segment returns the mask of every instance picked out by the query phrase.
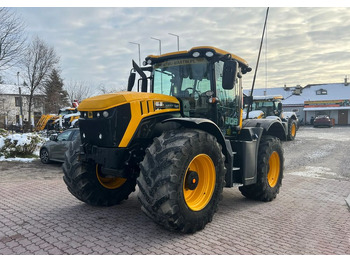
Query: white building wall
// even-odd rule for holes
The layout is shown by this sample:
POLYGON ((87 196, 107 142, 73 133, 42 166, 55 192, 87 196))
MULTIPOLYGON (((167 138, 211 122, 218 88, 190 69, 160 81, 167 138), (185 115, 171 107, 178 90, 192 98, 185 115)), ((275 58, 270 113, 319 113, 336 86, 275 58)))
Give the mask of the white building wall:
MULTIPOLYGON (((8 126, 12 124, 16 125, 16 115, 20 115, 20 107, 16 106, 15 99, 17 97, 19 97, 19 95, 14 95, 0 94, 0 127, 2 127, 4 123, 5 115, 7 115, 8 122, 8 126)), ((27 119, 29 122, 28 115, 28 96, 22 96, 22 103, 23 120, 27 119)), ((43 106, 39 104, 35 108, 33 104, 32 107, 32 114, 34 114, 34 112, 39 112, 43 113, 43 106)))
POLYGON ((335 120, 335 124, 338 124, 338 110, 331 110, 330 113, 329 117, 334 119, 335 120))

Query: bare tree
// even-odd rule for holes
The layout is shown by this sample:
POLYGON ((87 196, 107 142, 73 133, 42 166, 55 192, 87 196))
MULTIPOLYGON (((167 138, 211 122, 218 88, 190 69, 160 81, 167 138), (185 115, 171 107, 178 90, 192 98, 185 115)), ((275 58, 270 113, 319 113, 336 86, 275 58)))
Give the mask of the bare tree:
POLYGON ((72 103, 74 100, 78 100, 80 102, 84 99, 85 99, 92 96, 93 94, 93 92, 91 87, 92 86, 87 83, 83 81, 69 80, 71 81, 66 82, 64 86, 64 89, 67 91, 69 99, 72 103))
POLYGON ((28 50, 23 59, 23 64, 25 72, 25 79, 27 80, 29 92, 28 111, 28 119, 30 119, 34 93, 36 90, 40 89, 51 72, 54 67, 59 63, 59 58, 56 54, 53 47, 49 47, 46 43, 37 37, 36 37, 29 46, 28 50))
POLYGON ((114 87, 113 89, 113 87, 109 87, 109 88, 104 85, 106 84, 100 83, 97 88, 97 94, 108 94, 117 92, 122 91, 114 87))
POLYGON ((102 94, 105 94, 110 93, 110 92, 103 83, 100 83, 98 86, 98 92, 102 94))
POLYGON ((7 69, 17 64, 20 60, 24 50, 26 38, 25 39, 24 32, 25 26, 23 22, 17 17, 15 13, 9 10, 8 8, 2 7, 0 10, 0 71, 7 69))

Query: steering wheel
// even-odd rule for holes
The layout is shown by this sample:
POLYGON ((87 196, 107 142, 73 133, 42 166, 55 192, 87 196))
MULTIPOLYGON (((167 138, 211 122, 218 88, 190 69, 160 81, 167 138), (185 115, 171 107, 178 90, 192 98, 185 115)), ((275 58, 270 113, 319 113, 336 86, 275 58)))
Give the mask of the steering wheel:
POLYGON ((201 94, 198 90, 193 89, 195 88, 190 87, 188 88, 186 88, 185 91, 187 91, 192 90, 192 94, 197 93, 200 98, 201 94))

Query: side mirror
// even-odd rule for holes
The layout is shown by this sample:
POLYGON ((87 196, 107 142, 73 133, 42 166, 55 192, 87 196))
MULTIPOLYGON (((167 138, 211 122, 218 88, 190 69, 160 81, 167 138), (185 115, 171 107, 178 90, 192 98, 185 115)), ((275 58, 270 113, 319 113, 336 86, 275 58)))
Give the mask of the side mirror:
POLYGON ((129 78, 128 81, 127 91, 131 91, 133 87, 135 82, 136 74, 135 72, 130 72, 129 78))
POLYGON ((243 103, 244 107, 249 105, 252 104, 253 99, 252 98, 251 96, 244 96, 243 99, 243 103))
POLYGON ((278 104, 278 110, 281 111, 282 111, 282 103, 280 101, 278 104))
POLYGON ((238 69, 238 65, 237 61, 233 60, 228 60, 224 62, 222 84, 223 89, 228 90, 230 90, 234 88, 235 82, 237 77, 238 69))
POLYGON ((52 134, 49 138, 49 140, 53 141, 57 141, 57 139, 58 135, 56 134, 52 134))

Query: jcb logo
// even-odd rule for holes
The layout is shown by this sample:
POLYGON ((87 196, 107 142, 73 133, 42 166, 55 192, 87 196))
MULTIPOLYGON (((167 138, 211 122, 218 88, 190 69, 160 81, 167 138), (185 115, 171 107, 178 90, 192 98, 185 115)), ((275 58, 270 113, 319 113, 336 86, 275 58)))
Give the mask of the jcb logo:
POLYGON ((88 118, 93 118, 93 113, 90 111, 88 111, 88 118))

